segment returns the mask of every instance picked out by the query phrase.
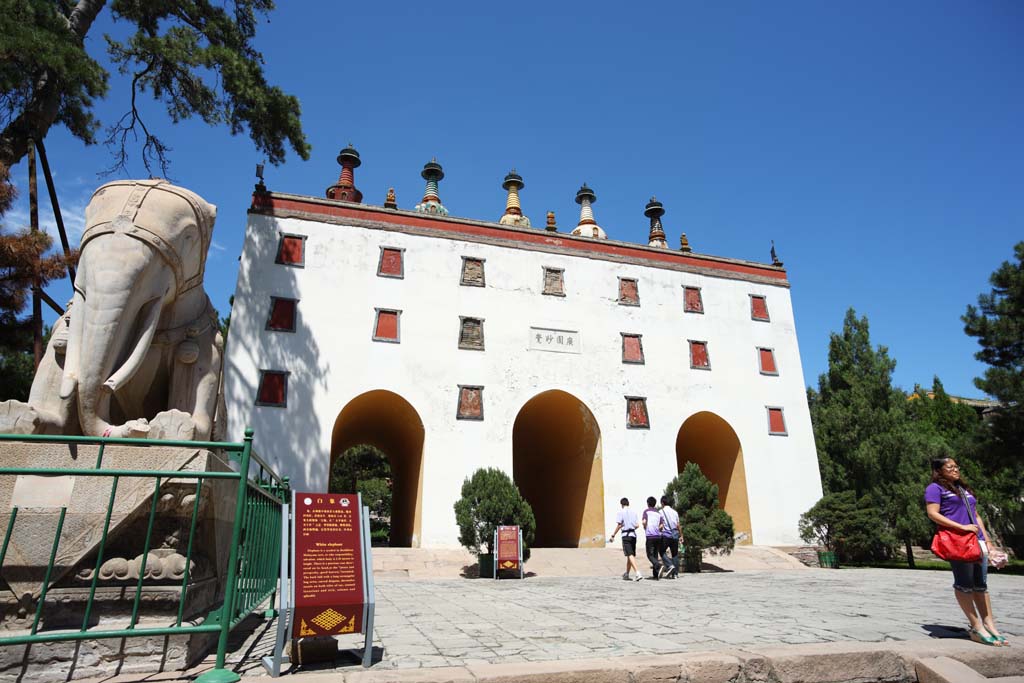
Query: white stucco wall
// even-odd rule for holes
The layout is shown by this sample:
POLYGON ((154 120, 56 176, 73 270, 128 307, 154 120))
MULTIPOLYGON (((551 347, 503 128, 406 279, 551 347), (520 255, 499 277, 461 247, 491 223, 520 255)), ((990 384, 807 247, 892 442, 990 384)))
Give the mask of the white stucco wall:
POLYGON ((756 544, 797 544, 797 518, 821 496, 821 486, 788 287, 613 262, 592 256, 548 253, 377 229, 251 214, 247 230, 227 345, 225 386, 230 436, 251 425, 256 433, 256 450, 300 489, 326 489, 333 424, 347 403, 364 392, 385 388, 405 398, 419 414, 425 429, 421 545, 456 546, 457 530, 452 509, 464 478, 479 467, 494 466, 512 473, 512 426, 523 404, 542 391, 558 388, 576 396, 592 411, 602 431, 605 533, 612 530, 620 496, 629 496, 635 505, 650 495, 659 495, 676 472, 675 437, 686 418, 702 410, 716 413, 735 430, 743 450, 753 538, 756 544), (583 351, 579 355, 528 350, 530 327, 579 330, 583 351), (260 368, 290 371, 287 408, 254 405, 260 368), (271 296, 299 298, 297 333, 265 332, 271 296), (455 419, 458 384, 484 385, 484 421, 455 419), (274 264, 279 232, 307 235, 305 268, 274 264), (401 344, 371 342, 375 308, 401 309, 401 344), (459 316, 484 317, 486 351, 458 350, 459 316), (376 275, 381 246, 405 248, 404 279, 383 278, 376 275), (647 396, 650 430, 626 429, 626 395, 647 396), (460 286, 462 256, 486 258, 486 288, 460 286), (620 332, 642 333, 646 365, 622 364, 620 332), (565 268, 565 297, 542 296, 543 266, 565 268), (712 371, 690 368, 687 339, 707 340, 712 371), (641 307, 618 305, 618 276, 638 279, 641 307), (784 407, 788 436, 769 436, 766 409, 766 405, 784 407), (683 285, 702 287, 704 315, 683 312, 683 285), (760 346, 774 348, 778 377, 760 375, 755 348, 760 346), (749 294, 765 294, 772 322, 751 321, 749 294))

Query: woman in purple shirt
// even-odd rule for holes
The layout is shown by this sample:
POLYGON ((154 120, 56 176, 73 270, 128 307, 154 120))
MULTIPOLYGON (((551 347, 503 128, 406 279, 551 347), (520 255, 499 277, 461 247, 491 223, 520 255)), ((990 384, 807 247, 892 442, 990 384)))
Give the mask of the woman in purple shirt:
POLYGON ((950 561, 954 576, 954 594, 959 605, 970 623, 970 636, 973 641, 990 645, 1008 645, 1006 638, 1000 634, 994 623, 989 595, 987 591, 987 567, 988 561, 986 543, 989 535, 976 509, 976 499, 971 489, 961 478, 957 463, 951 457, 932 460, 932 483, 926 487, 925 496, 927 515, 937 525, 977 534, 983 553, 979 562, 966 562, 950 561))

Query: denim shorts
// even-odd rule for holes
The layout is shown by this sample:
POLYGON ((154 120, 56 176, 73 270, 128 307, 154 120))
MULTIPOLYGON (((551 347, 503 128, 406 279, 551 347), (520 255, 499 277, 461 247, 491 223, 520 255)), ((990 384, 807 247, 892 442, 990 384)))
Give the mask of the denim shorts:
POLYGON ((980 561, 971 563, 955 561, 950 561, 954 577, 954 589, 960 592, 969 594, 974 592, 981 593, 987 592, 987 556, 983 555, 980 561))

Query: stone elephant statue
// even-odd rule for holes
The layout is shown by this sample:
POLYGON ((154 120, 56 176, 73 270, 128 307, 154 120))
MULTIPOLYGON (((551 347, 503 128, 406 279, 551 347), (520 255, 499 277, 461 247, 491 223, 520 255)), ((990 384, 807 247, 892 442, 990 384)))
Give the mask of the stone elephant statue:
POLYGON ((73 299, 56 326, 32 386, 28 404, 10 400, 0 404, 0 432, 209 440, 218 403, 223 347, 217 316, 203 287, 204 270, 217 208, 192 192, 162 180, 131 180, 106 183, 95 192, 88 206, 73 299))

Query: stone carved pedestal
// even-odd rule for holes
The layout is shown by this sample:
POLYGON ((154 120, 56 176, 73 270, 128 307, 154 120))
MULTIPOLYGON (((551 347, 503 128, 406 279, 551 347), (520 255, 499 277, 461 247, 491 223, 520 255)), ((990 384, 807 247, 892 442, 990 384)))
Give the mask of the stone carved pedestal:
MULTIPOLYGON (((35 613, 62 506, 67 509, 39 629, 79 629, 83 622, 114 478, 70 474, 62 477, 0 477, 0 535, 5 531, 13 506, 19 506, 14 528, 0 574, 0 637, 27 634, 35 613)), ((205 655, 211 639, 207 636, 101 641, 78 645, 72 642, 0 648, 0 681, 20 675, 26 680, 42 680, 51 673, 73 670, 74 678, 119 670, 179 669, 205 655), (93 658, 93 651, 106 653, 93 658)), ((154 477, 120 477, 88 628, 119 629, 128 626, 139 575, 155 483, 154 477)), ((195 479, 173 477, 161 481, 145 570, 138 627, 173 625, 177 616, 197 487, 195 479)), ((201 489, 182 623, 199 623, 221 599, 227 563, 237 480, 205 479, 201 489)), ((226 455, 195 448, 106 446, 102 469, 182 471, 228 471, 226 455)), ((6 467, 55 467, 89 470, 96 464, 98 447, 46 444, 0 443, 0 461, 6 467)))

